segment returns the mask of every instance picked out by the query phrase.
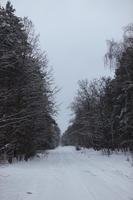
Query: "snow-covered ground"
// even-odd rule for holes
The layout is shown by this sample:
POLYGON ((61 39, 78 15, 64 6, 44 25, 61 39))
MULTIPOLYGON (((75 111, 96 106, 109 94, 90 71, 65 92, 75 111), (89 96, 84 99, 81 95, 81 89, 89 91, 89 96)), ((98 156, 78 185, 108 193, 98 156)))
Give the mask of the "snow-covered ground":
POLYGON ((121 154, 117 155, 116 154, 109 157, 107 156, 103 156, 100 152, 96 152, 92 150, 87 150, 77 151, 72 147, 60 147, 54 150, 50 150, 47 156, 43 155, 28 162, 23 162, 15 163, 11 165, 6 165, 0 166, 0 200, 133 200, 133 167, 131 167, 131 163, 126 161, 127 157, 121 154))

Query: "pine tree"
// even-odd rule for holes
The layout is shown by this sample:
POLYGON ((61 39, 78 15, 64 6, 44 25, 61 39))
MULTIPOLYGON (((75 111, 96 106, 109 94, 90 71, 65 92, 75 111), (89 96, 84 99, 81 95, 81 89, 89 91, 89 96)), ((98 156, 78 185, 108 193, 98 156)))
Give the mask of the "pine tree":
POLYGON ((24 20, 18 17, 14 13, 15 11, 9 1, 8 3, 7 1, 6 8, 0 8, 0 70, 0 99, 1 103, 0 110, 0 142, 0 148, 6 152, 9 162, 12 162, 12 158, 15 157, 21 160, 23 157, 26 161, 30 157, 35 155, 36 152, 40 146, 44 149, 50 148, 53 144, 53 138, 55 133, 52 128, 55 123, 54 118, 55 108, 54 95, 54 91, 51 86, 51 75, 48 74, 47 65, 47 59, 45 55, 41 53, 41 51, 37 49, 38 41, 34 34, 29 34, 33 31, 34 32, 32 24, 29 20, 25 18, 24 20))

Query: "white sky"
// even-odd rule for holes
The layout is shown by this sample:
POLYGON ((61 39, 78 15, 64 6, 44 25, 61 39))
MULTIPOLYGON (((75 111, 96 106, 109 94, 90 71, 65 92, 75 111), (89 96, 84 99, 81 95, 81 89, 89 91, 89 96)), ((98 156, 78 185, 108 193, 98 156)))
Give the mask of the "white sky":
MULTIPOLYGON (((68 122, 70 119, 70 111, 68 108, 74 97, 76 92, 78 79, 79 80, 87 78, 90 80, 105 75, 111 75, 110 71, 104 67, 103 59, 107 49, 106 44, 106 40, 114 38, 119 41, 122 37, 122 28, 132 22, 133 22, 133 0, 11 0, 18 16, 28 16, 34 23, 37 33, 40 33, 40 41, 42 50, 46 50, 48 55, 49 65, 53 67, 55 81, 57 86, 62 89, 57 99, 59 104, 61 103, 60 110, 58 118, 58 122, 61 129, 63 131, 67 128, 68 122)), ((3 5, 7 0, 0 0, 3 5)))

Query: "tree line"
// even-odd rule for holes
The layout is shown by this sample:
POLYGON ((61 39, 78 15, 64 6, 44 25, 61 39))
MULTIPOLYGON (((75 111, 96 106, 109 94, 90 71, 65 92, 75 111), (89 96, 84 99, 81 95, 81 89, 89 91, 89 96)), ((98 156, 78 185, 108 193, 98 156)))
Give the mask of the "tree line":
POLYGON ((103 77, 99 79, 95 79, 89 83, 88 80, 83 80, 78 82, 79 88, 77 94, 71 106, 73 117, 71 121, 69 126, 63 135, 62 140, 62 145, 73 145, 90 148, 92 147, 96 150, 103 150, 109 153, 115 150, 131 151, 133 154, 133 24, 129 24, 124 30, 123 38, 121 42, 108 41, 108 50, 105 56, 105 65, 109 66, 109 67, 114 69, 115 74, 113 78, 109 77, 103 77))
POLYGON ((0 158, 6 158, 11 163, 13 158, 20 160, 24 159, 26 160, 35 155, 38 150, 42 150, 54 148, 58 145, 60 137, 60 130, 55 120, 55 116, 57 111, 55 99, 55 94, 57 90, 53 85, 53 78, 48 66, 47 58, 45 53, 42 53, 39 47, 39 43, 38 36, 35 35, 34 27, 31 21, 26 18, 21 18, 15 15, 15 10, 9 1, 5 7, 0 6, 0 158))

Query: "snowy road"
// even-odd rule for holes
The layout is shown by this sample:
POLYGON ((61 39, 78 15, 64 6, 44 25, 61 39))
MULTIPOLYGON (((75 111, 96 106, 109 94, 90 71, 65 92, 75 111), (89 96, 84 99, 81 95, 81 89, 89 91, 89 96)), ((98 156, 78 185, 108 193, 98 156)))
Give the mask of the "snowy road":
POLYGON ((122 155, 113 155, 109 157, 101 155, 101 152, 94 152, 93 150, 89 150, 78 152, 77 153, 73 147, 60 147, 54 150, 51 150, 47 156, 42 155, 42 156, 26 163, 26 162, 17 163, 10 165, 0 166, 0 200, 133 200, 133 168, 130 163, 126 161, 126 157, 122 155))

